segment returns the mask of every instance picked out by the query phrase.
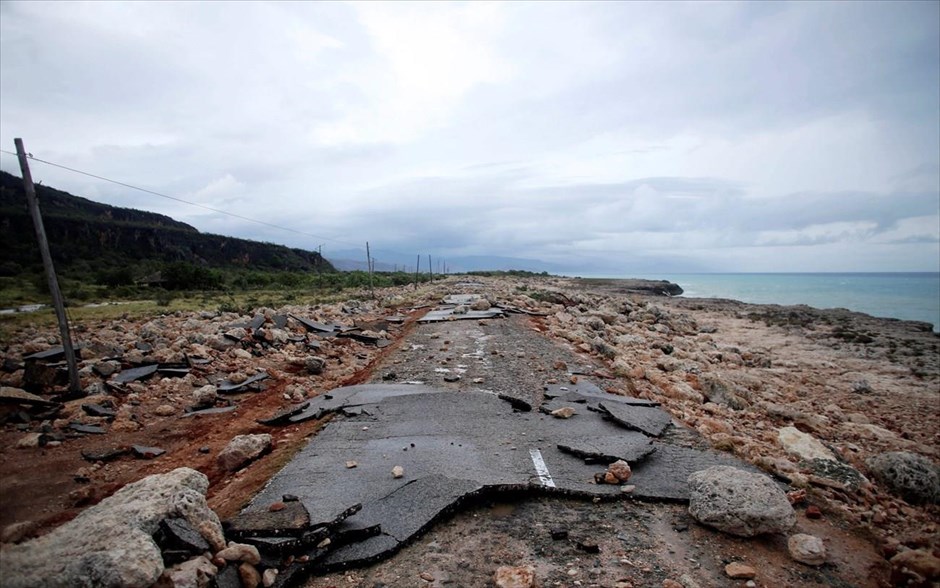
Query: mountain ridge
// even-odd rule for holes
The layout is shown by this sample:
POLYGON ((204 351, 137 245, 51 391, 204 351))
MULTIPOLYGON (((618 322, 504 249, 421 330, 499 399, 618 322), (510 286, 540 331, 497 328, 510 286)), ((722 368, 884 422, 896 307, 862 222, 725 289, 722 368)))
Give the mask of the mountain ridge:
MULTIPOLYGON (((201 232, 189 225, 161 214, 103 204, 50 187, 37 185, 36 192, 52 254, 58 270, 65 274, 93 269, 111 269, 153 262, 186 262, 212 268, 241 268, 282 271, 335 271, 332 265, 317 253, 281 245, 201 232)), ((4 252, 4 259, 0 266, 0 275, 12 275, 38 267, 41 262, 34 229, 28 213, 22 179, 0 170, 0 247, 4 252)))

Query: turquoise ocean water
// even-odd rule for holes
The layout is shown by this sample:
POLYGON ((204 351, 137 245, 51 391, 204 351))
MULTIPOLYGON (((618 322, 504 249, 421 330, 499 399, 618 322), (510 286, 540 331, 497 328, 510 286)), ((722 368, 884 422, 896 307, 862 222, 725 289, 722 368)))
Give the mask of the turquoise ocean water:
POLYGON ((788 305, 803 304, 818 308, 845 308, 876 316, 930 322, 936 331, 940 331, 940 273, 748 273, 744 274, 674 274, 629 276, 640 278, 669 280, 680 285, 686 297, 727 298, 745 302, 788 305))

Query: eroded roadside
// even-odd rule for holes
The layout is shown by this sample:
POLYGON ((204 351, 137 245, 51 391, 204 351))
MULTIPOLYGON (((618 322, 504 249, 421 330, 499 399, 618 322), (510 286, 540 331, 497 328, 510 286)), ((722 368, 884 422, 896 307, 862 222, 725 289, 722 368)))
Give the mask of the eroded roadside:
MULTIPOLYGON (((811 520, 800 515, 797 531, 824 537, 831 549, 829 565, 814 569, 790 560, 784 537, 734 538, 697 525, 688 515, 686 505, 666 502, 640 502, 627 498, 610 503, 543 495, 536 490, 485 499, 443 521, 386 561, 365 568, 311 579, 305 586, 315 588, 334 586, 494 586, 494 571, 501 566, 533 566, 542 586, 663 586, 664 581, 673 580, 684 586, 738 586, 745 582, 727 578, 724 566, 735 560, 758 569, 756 585, 854 586, 877 585, 884 571, 883 558, 868 541, 830 521, 811 520)), ((514 315, 504 319, 451 321, 417 326, 405 339, 397 351, 378 364, 371 381, 421 383, 456 391, 483 391, 513 396, 539 406, 546 385, 590 380, 614 393, 624 394, 627 386, 596 356, 547 336, 544 318, 514 315)), ((695 431, 679 427, 668 434, 674 442, 698 446, 708 445, 695 431)))
MULTIPOLYGON (((873 474, 868 459, 898 450, 937 460, 940 423, 927 417, 938 403, 938 339, 918 326, 847 313, 651 297, 600 290, 590 293, 569 280, 481 280, 475 284, 446 283, 411 291, 388 290, 375 302, 257 310, 253 315, 171 316, 132 326, 119 321, 87 326, 96 338, 82 370, 95 397, 66 403, 58 419, 41 420, 8 410, 0 454, 4 470, 4 530, 32 521, 13 542, 42 533, 134 479, 186 465, 209 475, 209 503, 224 520, 236 514, 325 424, 320 417, 274 428, 257 421, 316 400, 335 387, 368 382, 415 386, 417 382, 455 393, 498 395, 536 407, 545 400, 545 388, 592 382, 608 392, 655 401, 682 425, 665 433, 671 443, 721 450, 786 482, 797 512, 796 531, 822 538, 827 552, 825 564, 810 567, 790 559, 785 535, 740 539, 705 528, 690 519, 683 504, 634 501, 596 502, 525 491, 506 496, 484 496, 442 519, 391 558, 368 567, 308 580, 307 586, 491 586, 500 565, 531 565, 542 586, 738 586, 746 580, 729 578, 725 565, 736 561, 753 568, 755 585, 882 586, 927 576, 940 544, 937 506, 905 497, 873 474), (469 291, 527 313, 500 319, 450 321, 415 325, 425 303, 469 291), (232 471, 221 467, 217 458, 234 435, 272 435, 272 449, 232 471), (108 388, 108 377, 139 367, 176 364, 190 356, 189 372, 108 388), (81 455, 132 444, 160 445, 167 453, 147 459, 88 460, 81 455), (226 411, 195 417, 184 416, 207 386, 214 388, 210 407, 226 411), (235 380, 244 381, 263 370, 269 377, 257 389, 219 395, 235 380), (82 405, 93 401, 114 409, 115 416, 90 416, 82 405), (75 431, 71 418, 105 430, 104 436, 75 431), (912 571, 896 562, 912 554, 928 567, 912 571), (803 436, 816 443, 809 459, 803 436), (293 313, 320 326, 288 318, 293 313), (357 337, 337 337, 344 328, 357 337)), ((5 349, 3 385, 21 385, 25 374, 15 361, 50 344, 49 334, 33 330, 5 349)), ((273 560, 260 563, 266 572, 285 564, 273 560)))

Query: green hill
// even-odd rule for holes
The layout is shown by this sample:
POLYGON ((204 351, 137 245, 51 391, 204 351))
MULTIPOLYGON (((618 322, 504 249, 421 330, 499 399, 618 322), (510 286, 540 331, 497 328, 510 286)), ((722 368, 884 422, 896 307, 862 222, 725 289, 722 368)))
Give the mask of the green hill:
MULTIPOLYGON (((317 253, 273 244, 203 233, 191 226, 160 214, 100 204, 47 186, 37 186, 36 190, 53 259, 60 275, 76 278, 119 271, 139 279, 174 262, 210 269, 243 269, 264 271, 331 272, 335 269, 317 253)), ((0 263, 0 276, 14 276, 41 271, 41 260, 33 226, 28 213, 22 179, 0 170, 0 249, 3 253, 0 263)))

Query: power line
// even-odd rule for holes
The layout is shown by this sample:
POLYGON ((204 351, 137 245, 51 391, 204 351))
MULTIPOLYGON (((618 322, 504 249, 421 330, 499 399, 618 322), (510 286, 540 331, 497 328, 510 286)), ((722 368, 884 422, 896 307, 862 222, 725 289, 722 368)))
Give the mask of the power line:
MULTIPOLYGON (((31 154, 27 154, 28 159, 47 165, 135 190, 231 217, 276 229, 285 231, 354 248, 358 251, 365 250, 362 246, 337 239, 314 234, 252 218, 190 201, 177 197, 165 194, 106 177, 35 157, 31 154)), ((376 251, 384 251, 385 253, 409 258, 412 254, 389 249, 380 248, 376 251)), ((0 153, 16 156, 16 154, 0 148, 0 153)))
MULTIPOLYGON (((358 248, 355 244, 319 235, 309 233, 295 229, 259 220, 211 207, 130 184, 73 168, 38 158, 29 154, 28 156, 31 160, 79 174, 83 175, 153 195, 186 204, 220 214, 281 230, 287 231, 320 240, 328 241, 358 248)), ((10 155, 16 156, 15 153, 0 148, 0 152, 10 155)))

